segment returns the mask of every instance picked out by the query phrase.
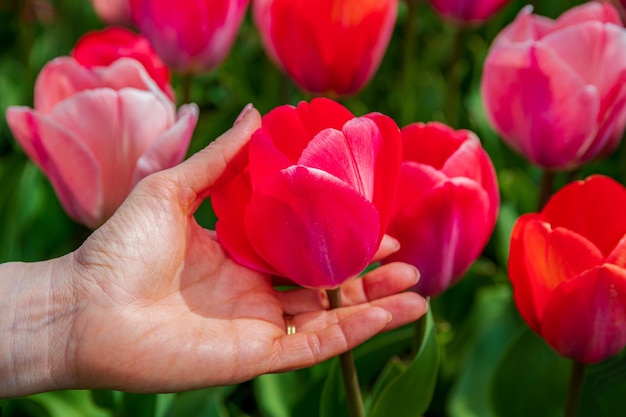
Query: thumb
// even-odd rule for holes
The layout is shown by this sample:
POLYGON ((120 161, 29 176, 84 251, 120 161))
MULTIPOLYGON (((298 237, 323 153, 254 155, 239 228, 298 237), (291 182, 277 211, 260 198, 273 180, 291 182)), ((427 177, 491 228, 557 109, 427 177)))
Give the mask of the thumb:
POLYGON ((206 147, 175 167, 168 171, 183 190, 191 192, 189 206, 195 209, 204 198, 208 196, 210 188, 223 174, 233 162, 237 154, 249 141, 251 136, 261 125, 261 117, 258 111, 249 104, 244 109, 232 128, 224 133, 206 147))

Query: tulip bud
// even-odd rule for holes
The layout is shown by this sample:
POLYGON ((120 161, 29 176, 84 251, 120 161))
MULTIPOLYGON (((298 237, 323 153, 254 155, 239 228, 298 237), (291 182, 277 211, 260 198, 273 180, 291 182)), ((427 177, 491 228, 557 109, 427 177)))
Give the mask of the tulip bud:
POLYGON ((336 288, 348 279, 357 276, 371 261, 381 241, 389 219, 393 190, 401 161, 400 130, 390 118, 376 113, 356 117, 340 104, 326 98, 317 98, 308 103, 303 101, 296 107, 286 105, 275 108, 263 117, 262 127, 253 134, 249 143, 239 154, 229 169, 229 179, 214 188, 211 199, 217 218, 216 230, 218 239, 236 261, 251 268, 289 279, 302 286, 314 288, 336 288))
POLYGON ((483 250, 495 226, 499 205, 499 196, 495 169, 475 134, 465 130, 456 131, 440 123, 416 123, 402 128, 403 150, 403 161, 394 199, 391 221, 387 233, 400 242, 400 250, 387 257, 383 262, 402 261, 417 266, 421 277, 414 290, 425 296, 436 296, 458 281, 483 250))
POLYGON ((521 315, 531 328, 561 355, 588 364, 601 361, 620 352, 626 345, 626 219, 623 209, 626 205, 626 189, 614 180, 604 176, 594 176, 569 184, 555 194, 541 212, 523 215, 515 223, 512 234, 508 269, 514 292, 514 298, 521 315))
POLYGON ((487 114, 494 128, 511 147, 539 166, 550 169, 573 169, 592 159, 607 155, 615 149, 622 137, 626 121, 626 32, 614 7, 607 3, 590 2, 571 9, 556 20, 533 15, 530 7, 524 8, 512 24, 505 28, 495 39, 484 64, 481 91, 487 114))
POLYGON ((198 108, 194 104, 182 106, 177 115, 173 104, 163 93, 138 61, 128 58, 117 59, 109 67, 97 67, 89 70, 70 57, 60 57, 46 64, 36 80, 34 98, 34 108, 12 106, 8 108, 6 116, 9 127, 26 153, 50 180, 64 208, 73 219, 91 228, 96 228, 110 217, 138 181, 153 172, 174 166, 185 156, 198 115, 198 108))
POLYGON ((253 17, 268 55, 280 67, 303 89, 310 92, 341 96, 355 93, 364 87, 374 75, 380 63, 388 45, 396 19, 398 4, 398 0, 258 0, 253 3, 253 17))
POLYGON ((507 4, 511 0, 429 0, 434 9, 443 16, 460 22, 469 23, 479 23, 487 20, 507 4))

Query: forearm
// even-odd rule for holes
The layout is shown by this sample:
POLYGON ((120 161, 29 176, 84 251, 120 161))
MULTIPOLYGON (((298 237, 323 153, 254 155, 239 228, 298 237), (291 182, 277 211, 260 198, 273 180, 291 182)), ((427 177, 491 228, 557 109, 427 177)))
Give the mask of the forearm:
POLYGON ((15 262, 0 264, 0 398, 25 395, 43 391, 65 388, 71 379, 67 361, 68 349, 67 342, 76 308, 73 292, 70 284, 71 276, 70 255, 64 257, 42 262, 27 263, 15 262))

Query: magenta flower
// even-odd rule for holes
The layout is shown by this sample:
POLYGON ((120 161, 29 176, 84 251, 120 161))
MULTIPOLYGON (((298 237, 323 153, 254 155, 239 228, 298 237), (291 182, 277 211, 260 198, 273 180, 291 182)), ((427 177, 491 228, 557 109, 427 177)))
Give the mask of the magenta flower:
POLYGON ((133 22, 131 11, 131 2, 136 0, 90 0, 98 16, 108 24, 125 25, 131 25, 133 22))
POLYGON ((155 50, 170 69, 181 72, 194 73, 210 71, 221 64, 230 50, 240 26, 250 0, 186 0, 183 8, 180 1, 172 0, 134 0, 132 4, 134 18, 143 35, 149 39, 155 50))
POLYGON ((42 70, 35 83, 34 108, 12 106, 6 112, 7 121, 15 137, 26 153, 50 180, 64 208, 74 220, 94 229, 111 216, 137 182, 150 173, 170 167, 181 161, 185 155, 198 117, 198 108, 193 104, 182 106, 177 115, 174 104, 161 91, 139 62, 128 58, 117 59, 111 66, 88 69, 67 56, 50 61, 42 70))
POLYGON ((511 0, 429 0, 434 9, 443 16, 457 21, 469 23, 478 23, 487 20, 506 5, 511 0))
POLYGON ((475 134, 465 130, 456 131, 440 123, 416 123, 402 128, 403 150, 403 161, 396 191, 391 220, 387 233, 399 240, 401 246, 399 251, 386 258, 383 262, 402 261, 416 266, 422 275, 414 290, 425 296, 436 296, 458 281, 483 250, 495 226, 499 205, 499 195, 495 169, 475 134))
POLYGON ((524 8, 512 24, 503 30, 494 41, 485 63, 482 81, 482 96, 491 123, 506 142, 533 163, 548 169, 568 169, 575 168, 592 159, 606 155, 613 151, 620 141, 626 122, 626 33, 614 7, 606 3, 590 2, 571 9, 556 20, 533 15, 530 7, 524 8))
POLYGON ((235 260, 249 267, 289 279, 302 286, 316 288, 334 288, 360 273, 370 262, 380 243, 389 219, 394 186, 401 162, 401 142, 399 129, 389 117, 374 113, 357 118, 341 105, 329 99, 319 98, 308 103, 302 102, 296 107, 285 105, 276 108, 264 116, 262 127, 254 133, 248 146, 244 148, 231 168, 232 178, 212 191, 211 198, 218 221, 216 225, 217 237, 235 260))

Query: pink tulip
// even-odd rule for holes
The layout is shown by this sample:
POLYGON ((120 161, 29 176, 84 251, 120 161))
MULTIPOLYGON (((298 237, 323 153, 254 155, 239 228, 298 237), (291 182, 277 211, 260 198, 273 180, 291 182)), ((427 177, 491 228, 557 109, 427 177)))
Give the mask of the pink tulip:
POLYGON ((391 221, 386 233, 399 240, 401 246, 399 251, 386 258, 383 262, 401 261, 412 264, 420 270, 421 278, 414 290, 425 296, 436 296, 460 279, 469 267, 482 252, 494 228, 499 206, 499 195, 495 171, 487 154, 474 134, 465 130, 456 131, 440 123, 416 123, 402 128, 403 150, 403 161, 395 196, 391 221))
POLYGON ((487 20, 507 4, 511 0, 430 0, 430 3, 437 12, 446 17, 455 20, 468 23, 477 23, 487 20))
POLYGON ((98 16, 108 24, 125 25, 131 25, 133 21, 131 13, 131 7, 130 3, 135 0, 90 0, 98 16))
POLYGON ((10 107, 6 113, 7 121, 15 137, 26 153, 50 180, 64 208, 74 220, 94 229, 111 216, 137 182, 150 173, 176 165, 185 156, 198 115, 198 108, 193 104, 182 106, 177 116, 174 104, 165 96, 145 70, 136 60, 125 58, 117 60, 109 67, 99 67, 89 70, 69 57, 61 57, 50 62, 44 67, 36 80, 33 109, 26 107, 10 107))
POLYGON ((339 104, 326 98, 317 98, 308 103, 302 102, 296 107, 286 105, 276 108, 263 117, 262 127, 254 133, 248 146, 244 148, 231 168, 231 177, 212 192, 211 199, 218 221, 216 225, 217 237, 236 261, 251 268, 289 279, 302 286, 314 288, 335 288, 346 280, 359 274, 370 262, 380 243, 389 219, 394 186, 401 162, 401 142, 399 129, 389 117, 374 113, 357 118, 339 104))
POLYGON ((373 76, 377 69, 387 48, 396 19, 398 0, 256 0, 253 4, 253 15, 264 45, 269 55, 301 88, 310 92, 338 95, 353 94, 365 86, 373 76))
POLYGON ((170 75, 169 71, 158 55, 154 51, 147 39, 126 29, 118 27, 109 27, 102 30, 90 32, 80 38, 71 53, 72 57, 81 64, 88 68, 107 66, 111 64, 116 60, 123 57, 129 57, 138 60, 161 89, 166 92, 170 98, 174 99, 174 93, 170 83, 170 75))
POLYGON ((571 9, 556 20, 533 15, 530 7, 524 8, 512 24, 503 30, 494 41, 485 63, 482 81, 482 95, 489 118, 494 127, 509 145, 537 165, 552 169, 568 169, 575 168, 592 159, 607 155, 619 144, 626 122, 626 32, 614 7, 606 3, 590 2, 571 9))
POLYGON ((150 41, 156 51, 170 69, 181 72, 192 73, 210 71, 222 63, 231 48, 247 8, 249 0, 186 0, 183 6, 178 0, 135 0, 133 4, 133 15, 140 30, 150 41))

